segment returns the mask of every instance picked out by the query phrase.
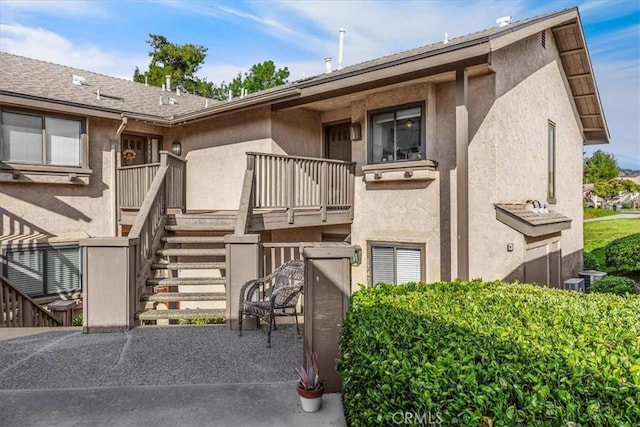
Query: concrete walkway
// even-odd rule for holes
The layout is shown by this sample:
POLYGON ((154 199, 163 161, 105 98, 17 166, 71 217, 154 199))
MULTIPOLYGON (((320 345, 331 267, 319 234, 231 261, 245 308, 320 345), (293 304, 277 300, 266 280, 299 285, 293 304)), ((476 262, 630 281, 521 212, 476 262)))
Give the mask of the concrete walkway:
POLYGON ((584 220, 584 222, 599 221, 603 220, 626 219, 640 218, 640 211, 635 211, 633 212, 628 212, 602 217, 587 219, 584 220))
POLYGON ((340 394, 324 394, 322 410, 310 415, 302 411, 295 389, 293 367, 302 361, 302 340, 296 336, 295 327, 281 327, 272 334, 272 349, 266 348, 266 334, 262 331, 246 331, 242 337, 222 326, 139 327, 125 333, 83 335, 79 328, 0 329, 0 426, 76 426, 81 425, 104 426, 296 426, 346 426, 340 394))

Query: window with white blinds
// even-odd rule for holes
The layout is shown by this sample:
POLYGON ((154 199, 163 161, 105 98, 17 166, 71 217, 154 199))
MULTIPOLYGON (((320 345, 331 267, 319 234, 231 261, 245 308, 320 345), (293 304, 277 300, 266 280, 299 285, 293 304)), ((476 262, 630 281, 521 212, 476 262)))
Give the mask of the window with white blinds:
POLYGON ((51 295, 66 294, 81 291, 80 248, 76 247, 47 248, 15 251, 7 251, 5 271, 6 276, 19 290, 32 297, 38 297, 51 295))
POLYGON ((381 282, 395 284, 401 284, 411 282, 418 282, 422 280, 422 252, 420 248, 414 247, 371 245, 371 262, 372 282, 373 284, 381 282))
POLYGON ((81 166, 81 141, 83 124, 81 120, 65 119, 53 117, 4 111, 1 116, 2 120, 2 161, 10 163, 18 163, 39 164, 63 166, 81 166))

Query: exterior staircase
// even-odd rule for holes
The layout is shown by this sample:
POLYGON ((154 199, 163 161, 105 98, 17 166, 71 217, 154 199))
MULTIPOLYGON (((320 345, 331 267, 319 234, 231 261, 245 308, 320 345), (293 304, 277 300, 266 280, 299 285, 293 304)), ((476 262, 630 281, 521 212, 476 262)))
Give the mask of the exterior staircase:
POLYGON ((224 236, 233 233, 236 221, 236 212, 214 212, 216 213, 183 214, 169 215, 162 239, 162 248, 156 252, 158 259, 151 267, 155 277, 147 279, 147 292, 141 296, 145 309, 137 315, 142 324, 162 325, 224 323, 226 319, 225 275, 226 271, 224 236))

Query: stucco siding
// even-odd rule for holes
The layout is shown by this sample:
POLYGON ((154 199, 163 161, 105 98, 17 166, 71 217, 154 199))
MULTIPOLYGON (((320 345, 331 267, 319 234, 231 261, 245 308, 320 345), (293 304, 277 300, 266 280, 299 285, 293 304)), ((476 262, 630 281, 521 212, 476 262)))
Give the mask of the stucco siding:
POLYGON ((532 200, 547 201, 548 145, 548 124, 550 120, 556 124, 556 181, 557 203, 550 205, 551 209, 573 218, 572 229, 562 231, 560 245, 563 256, 563 280, 577 273, 582 259, 575 253, 581 253, 582 245, 581 183, 582 177, 582 138, 564 82, 557 52, 548 37, 546 50, 539 45, 539 34, 498 52, 493 56, 493 65, 496 71, 496 98, 478 130, 471 140, 469 150, 470 248, 470 276, 488 279, 523 279, 524 254, 529 243, 521 234, 496 220, 494 203, 532 200), (509 243, 515 244, 512 252, 506 251, 509 243))
POLYGON ((0 183, 0 229, 3 236, 20 234, 41 233, 46 236, 56 236, 70 233, 83 232, 91 236, 112 236, 114 228, 111 212, 112 180, 111 140, 121 122, 106 119, 90 118, 88 122, 89 166, 92 170, 88 185, 47 184, 41 183, 0 183))

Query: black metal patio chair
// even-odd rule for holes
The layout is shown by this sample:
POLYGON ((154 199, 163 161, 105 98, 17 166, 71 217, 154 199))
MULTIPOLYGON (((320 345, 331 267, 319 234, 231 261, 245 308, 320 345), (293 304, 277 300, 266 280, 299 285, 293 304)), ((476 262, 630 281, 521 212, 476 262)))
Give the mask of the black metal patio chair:
POLYGON ((242 337, 242 323, 244 315, 252 315, 257 317, 259 326, 259 319, 264 320, 269 326, 267 347, 272 347, 270 342, 272 329, 276 329, 275 316, 291 316, 295 318, 297 335, 300 336, 297 307, 299 296, 303 289, 304 277, 304 262, 300 260, 290 260, 281 265, 270 274, 262 278, 249 281, 243 285, 240 292, 239 311, 239 332, 242 337))

